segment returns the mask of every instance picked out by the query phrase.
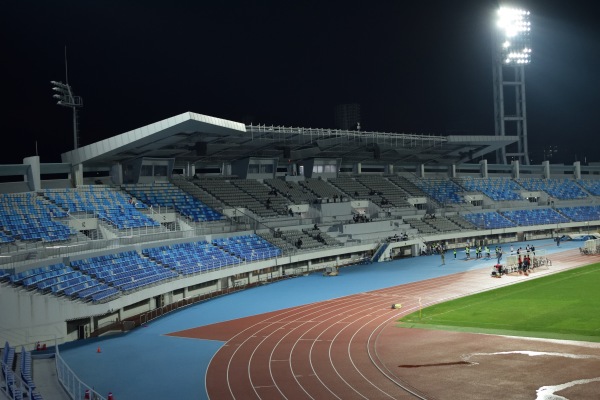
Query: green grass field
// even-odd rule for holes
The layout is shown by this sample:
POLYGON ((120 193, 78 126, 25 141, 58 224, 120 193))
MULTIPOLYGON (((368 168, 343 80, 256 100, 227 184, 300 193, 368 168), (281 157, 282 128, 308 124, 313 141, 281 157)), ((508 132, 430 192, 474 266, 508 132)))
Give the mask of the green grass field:
POLYGON ((399 326, 511 335, 600 342, 600 263, 584 267, 466 297, 425 308, 402 318, 399 326))

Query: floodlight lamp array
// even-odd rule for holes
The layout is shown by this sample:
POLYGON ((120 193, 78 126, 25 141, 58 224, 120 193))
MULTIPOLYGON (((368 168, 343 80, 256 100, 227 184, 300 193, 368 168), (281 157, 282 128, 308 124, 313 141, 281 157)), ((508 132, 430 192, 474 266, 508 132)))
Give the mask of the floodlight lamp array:
POLYGON ((530 39, 531 23, 529 19, 530 12, 525 10, 514 8, 503 7, 498 10, 498 18, 497 25, 501 34, 499 38, 499 46, 500 58, 504 64, 511 65, 522 65, 529 64, 531 60, 531 52, 530 39))

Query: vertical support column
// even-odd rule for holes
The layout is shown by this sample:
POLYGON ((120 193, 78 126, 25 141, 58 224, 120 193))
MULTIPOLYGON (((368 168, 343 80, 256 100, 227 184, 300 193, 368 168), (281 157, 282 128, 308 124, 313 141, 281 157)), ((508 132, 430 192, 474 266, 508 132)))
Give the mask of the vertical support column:
POLYGON ((27 175, 24 175, 24 181, 28 183, 29 190, 34 191, 41 190, 40 165, 40 156, 32 156, 23 159, 23 164, 29 165, 27 175))
POLYGON ((110 173, 111 180, 114 184, 119 185, 123 184, 123 168, 121 163, 116 163, 111 166, 110 173))
POLYGON ((72 166, 72 182, 75 187, 83 185, 83 164, 79 163, 72 166))
POLYGON ((549 179, 550 177, 550 162, 546 160, 542 162, 543 173, 543 177, 546 179, 549 179))
POLYGON ((480 169, 481 177, 484 178, 488 178, 488 164, 486 159, 484 159, 480 161, 480 169))
POLYGON ((453 164, 449 166, 449 177, 452 178, 456 178, 457 173, 456 172, 456 166, 457 165, 453 164))
POLYGON ((362 172, 362 164, 359 162, 360 163, 356 163, 356 173, 360 175, 362 172))
POLYGON ((424 178, 425 176, 425 164, 420 164, 418 165, 417 176, 419 176, 420 178, 424 178))
POLYGON ((575 161, 573 165, 574 165, 574 176, 577 180, 581 179, 581 165, 579 161, 575 161))
POLYGON ((392 164, 388 164, 387 171, 388 175, 389 173, 390 175, 394 173, 394 165, 392 164))
POLYGON ((513 160, 512 163, 512 175, 513 179, 519 179, 520 175, 520 168, 519 161, 517 160, 513 160))

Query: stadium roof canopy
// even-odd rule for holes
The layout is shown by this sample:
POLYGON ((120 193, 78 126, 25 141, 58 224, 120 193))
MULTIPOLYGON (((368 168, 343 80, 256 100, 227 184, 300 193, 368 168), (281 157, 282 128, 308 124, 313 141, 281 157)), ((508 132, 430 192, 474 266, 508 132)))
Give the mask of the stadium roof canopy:
POLYGON ((82 163, 91 166, 106 166, 118 162, 126 162, 138 158, 174 158, 176 166, 191 163, 211 165, 252 157, 275 158, 285 162, 314 158, 332 158, 341 159, 343 163, 394 164, 414 165, 419 164, 436 164, 447 165, 464 163, 518 141, 516 136, 486 136, 464 135, 440 136, 308 128, 299 128, 258 125, 249 125, 190 112, 178 115, 62 154, 62 161, 73 165, 82 163))

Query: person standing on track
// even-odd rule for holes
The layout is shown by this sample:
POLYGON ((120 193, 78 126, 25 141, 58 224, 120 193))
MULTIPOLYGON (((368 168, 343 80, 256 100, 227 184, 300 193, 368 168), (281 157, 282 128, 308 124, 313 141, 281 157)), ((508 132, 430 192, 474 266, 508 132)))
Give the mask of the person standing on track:
POLYGON ((441 258, 442 262, 442 265, 445 265, 445 251, 444 249, 440 249, 441 258))

